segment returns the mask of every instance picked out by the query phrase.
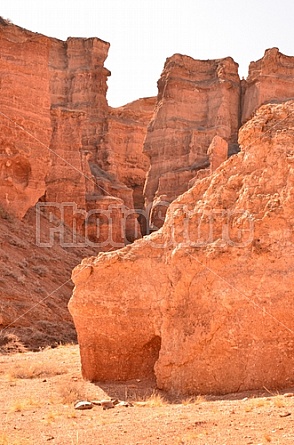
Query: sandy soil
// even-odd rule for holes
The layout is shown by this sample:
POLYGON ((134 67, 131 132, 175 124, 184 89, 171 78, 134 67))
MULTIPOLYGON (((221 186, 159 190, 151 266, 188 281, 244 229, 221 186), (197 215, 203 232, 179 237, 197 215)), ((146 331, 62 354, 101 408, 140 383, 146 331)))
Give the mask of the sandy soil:
POLYGON ((193 444, 209 445, 270 444, 290 445, 294 443, 294 403, 293 388, 279 394, 267 391, 232 394, 222 397, 200 396, 192 398, 169 397, 156 389, 153 382, 134 381, 121 383, 95 384, 83 381, 81 377, 78 346, 70 345, 36 352, 20 353, 0 356, 0 445, 39 445, 48 443, 62 445, 76 444, 101 445, 126 444, 130 445, 149 444, 184 445, 193 444), (113 397, 133 401, 135 406, 129 408, 121 407, 105 410, 98 406, 86 411, 76 411, 73 404, 77 400, 90 400, 113 397))

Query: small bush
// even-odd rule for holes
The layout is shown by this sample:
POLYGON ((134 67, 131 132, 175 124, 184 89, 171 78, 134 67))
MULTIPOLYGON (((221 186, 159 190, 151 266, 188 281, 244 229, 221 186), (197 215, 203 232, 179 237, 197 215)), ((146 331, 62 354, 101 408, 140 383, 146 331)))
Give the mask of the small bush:
MULTIPOLYGON (((10 222, 14 221, 13 220, 12 216, 7 212, 7 210, 0 205, 0 218, 4 219, 10 222)), ((1 16, 0 18, 0 25, 1 23, 1 16)))
POLYGON ((5 19, 4 18, 0 16, 0 25, 7 26, 12 24, 12 22, 9 18, 5 19))
POLYGON ((39 266, 34 266, 32 267, 32 271, 38 275, 38 276, 43 277, 47 276, 49 272, 47 267, 42 265, 37 265, 39 266))

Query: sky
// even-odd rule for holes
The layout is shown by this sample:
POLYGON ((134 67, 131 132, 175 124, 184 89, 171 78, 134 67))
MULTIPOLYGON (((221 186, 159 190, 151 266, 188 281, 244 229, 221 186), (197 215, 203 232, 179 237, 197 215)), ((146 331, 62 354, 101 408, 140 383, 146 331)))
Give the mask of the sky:
POLYGON ((112 44, 105 65, 112 73, 108 81, 108 90, 107 97, 109 105, 117 107, 142 97, 156 96, 157 92, 157 83, 166 59, 176 53, 188 55, 196 59, 215 59, 230 56, 239 64, 239 75, 247 78, 249 62, 261 59, 266 48, 278 47, 283 54, 294 56, 294 0, 102 0, 0 0, 0 16, 8 18, 15 24, 35 32, 65 40, 69 37, 97 37, 112 44))

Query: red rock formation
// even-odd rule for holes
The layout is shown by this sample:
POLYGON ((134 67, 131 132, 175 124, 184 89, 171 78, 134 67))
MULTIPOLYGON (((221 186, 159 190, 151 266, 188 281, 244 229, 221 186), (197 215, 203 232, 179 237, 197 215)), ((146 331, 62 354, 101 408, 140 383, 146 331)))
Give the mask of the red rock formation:
POLYGON ((100 163, 105 165, 105 169, 116 177, 122 183, 126 185, 133 190, 134 196, 134 205, 136 209, 142 209, 144 205, 143 189, 146 177, 150 164, 149 159, 142 151, 143 143, 146 135, 147 127, 152 117, 156 101, 156 98, 151 97, 137 100, 122 107, 116 108, 110 108, 109 113, 108 122, 107 143, 103 150, 100 151, 99 156, 100 163))
POLYGON ((49 153, 47 148, 50 142, 51 134, 50 109, 50 95, 48 79, 49 74, 48 61, 48 38, 32 33, 24 31, 20 28, 0 23, 0 44, 1 48, 0 65, 0 101, 1 105, 0 122, 0 199, 2 204, 21 219, 28 209, 35 204, 44 193, 46 188, 45 178, 49 170, 49 153))
POLYGON ((69 307, 78 332, 84 377, 91 380, 124 379, 151 376, 154 367, 158 386, 166 390, 194 393, 223 393, 264 387, 275 389, 293 385, 294 356, 293 352, 294 308, 292 286, 294 269, 293 256, 293 239, 294 154, 293 149, 294 101, 283 104, 263 106, 241 130, 239 139, 241 152, 224 163, 211 176, 195 183, 193 187, 170 205, 165 224, 161 230, 116 252, 99 254, 97 258, 85 259, 73 272, 75 288, 69 307))
POLYGON ((20 218, 41 198, 59 218, 62 213, 66 224, 84 235, 88 241, 105 244, 105 228, 100 227, 102 219, 109 221, 110 242, 120 240, 120 246, 141 236, 134 205, 142 208, 144 179, 149 166, 148 159, 142 153, 142 144, 154 105, 154 99, 143 99, 116 110, 108 107, 106 98, 108 70, 104 66, 110 44, 98 39, 69 39, 65 42, 30 32, 2 21, 0 25, 1 51, 0 67, 1 75, 1 123, 0 196, 1 204, 20 218), (119 213, 123 217, 117 227, 111 215, 115 202, 115 222, 119 213), (64 214, 64 206, 73 208, 64 214), (107 198, 112 209, 106 210, 107 198), (103 238, 97 238, 98 233, 104 233, 103 238), (123 226, 125 233, 120 233, 123 226))
MULTIPOLYGON (((238 73, 238 65, 230 58, 206 61, 195 60, 189 57, 176 54, 167 60, 162 74, 158 84, 158 95, 157 104, 153 118, 149 126, 144 146, 144 151, 150 158, 151 166, 146 180, 145 189, 146 207, 151 209, 151 227, 156 226, 159 220, 154 225, 154 217, 158 212, 152 208, 159 202, 162 209, 178 196, 187 190, 189 181, 193 178, 198 170, 204 168, 208 165, 208 148, 215 135, 219 135, 231 145, 236 144, 239 124, 240 83, 238 73)), ((163 219, 158 227, 162 227, 163 219)))
POLYGON ((259 107, 266 103, 272 103, 284 101, 294 98, 294 57, 287 56, 279 52, 278 48, 273 48, 265 51, 264 57, 255 62, 251 62, 249 69, 249 75, 247 79, 242 81, 243 94, 242 107, 242 123, 246 122, 259 107))
MULTIPOLYGON (((122 107, 116 108, 109 108, 109 114, 107 122, 107 134, 104 141, 103 147, 97 152, 98 162, 101 167, 109 174, 127 187, 130 194, 130 199, 128 203, 124 198, 126 191, 119 196, 123 200, 125 205, 124 216, 126 228, 126 237, 128 241, 132 241, 138 237, 141 229, 138 225, 137 220, 138 214, 134 213, 134 209, 140 212, 144 207, 144 202, 143 189, 147 172, 149 168, 149 158, 142 153, 143 144, 146 134, 148 124, 152 116, 156 99, 151 97, 137 100, 122 107)), ((141 212, 140 221, 143 231, 145 231, 144 218, 141 212)), ((114 195, 118 196, 114 190, 114 195)))

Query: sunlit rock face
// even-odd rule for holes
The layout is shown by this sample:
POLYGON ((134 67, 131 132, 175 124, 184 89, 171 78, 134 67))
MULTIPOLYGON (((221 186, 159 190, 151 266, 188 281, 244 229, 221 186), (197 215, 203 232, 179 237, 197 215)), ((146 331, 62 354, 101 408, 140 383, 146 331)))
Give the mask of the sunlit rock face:
POLYGON ((294 98, 294 57, 287 56, 279 52, 278 48, 273 48, 265 51, 264 56, 259 60, 255 62, 251 62, 249 68, 249 74, 247 79, 242 81, 243 96, 242 103, 242 123, 246 122, 259 107, 264 104, 285 101, 294 98))
POLYGON ((230 58, 202 61, 193 59, 187 56, 176 54, 166 61, 161 77, 158 83, 158 92, 157 103, 153 117, 149 125, 144 145, 144 153, 149 156, 151 166, 147 176, 144 190, 146 207, 150 213, 150 224, 152 229, 160 228, 163 224, 165 213, 170 202, 188 189, 190 180, 195 177, 198 171, 205 168, 209 165, 208 149, 213 139, 217 135, 224 139, 229 145, 232 150, 236 144, 239 126, 240 82, 238 74, 238 65, 230 58), (160 206, 161 220, 159 218, 158 206, 160 206))
POLYGON ((294 357, 293 351, 294 311, 292 284, 294 277, 293 247, 294 153, 294 101, 283 104, 263 106, 241 129, 239 139, 241 152, 227 160, 208 177, 196 182, 194 186, 172 203, 168 210, 165 223, 161 230, 121 250, 86 259, 72 272, 75 288, 69 307, 77 329, 81 352, 83 376, 91 380, 125 379, 147 377, 154 373, 159 388, 182 393, 224 393, 265 387, 277 389, 294 384, 293 375, 294 357))
POLYGON ((1 56, 0 64, 1 82, 0 148, 1 152, 0 167, 0 202, 10 212, 21 218, 41 199, 43 206, 69 226, 85 236, 87 241, 94 243, 102 250, 122 246, 141 236, 141 229, 136 211, 144 209, 143 187, 150 160, 142 151, 145 136, 155 103, 155 98, 142 99, 117 109, 109 107, 106 100, 108 71, 104 66, 110 44, 97 38, 86 39, 70 38, 65 42, 28 31, 1 21, 0 26, 1 56), (120 218, 112 217, 106 208, 107 199, 116 216, 120 213, 120 218))

